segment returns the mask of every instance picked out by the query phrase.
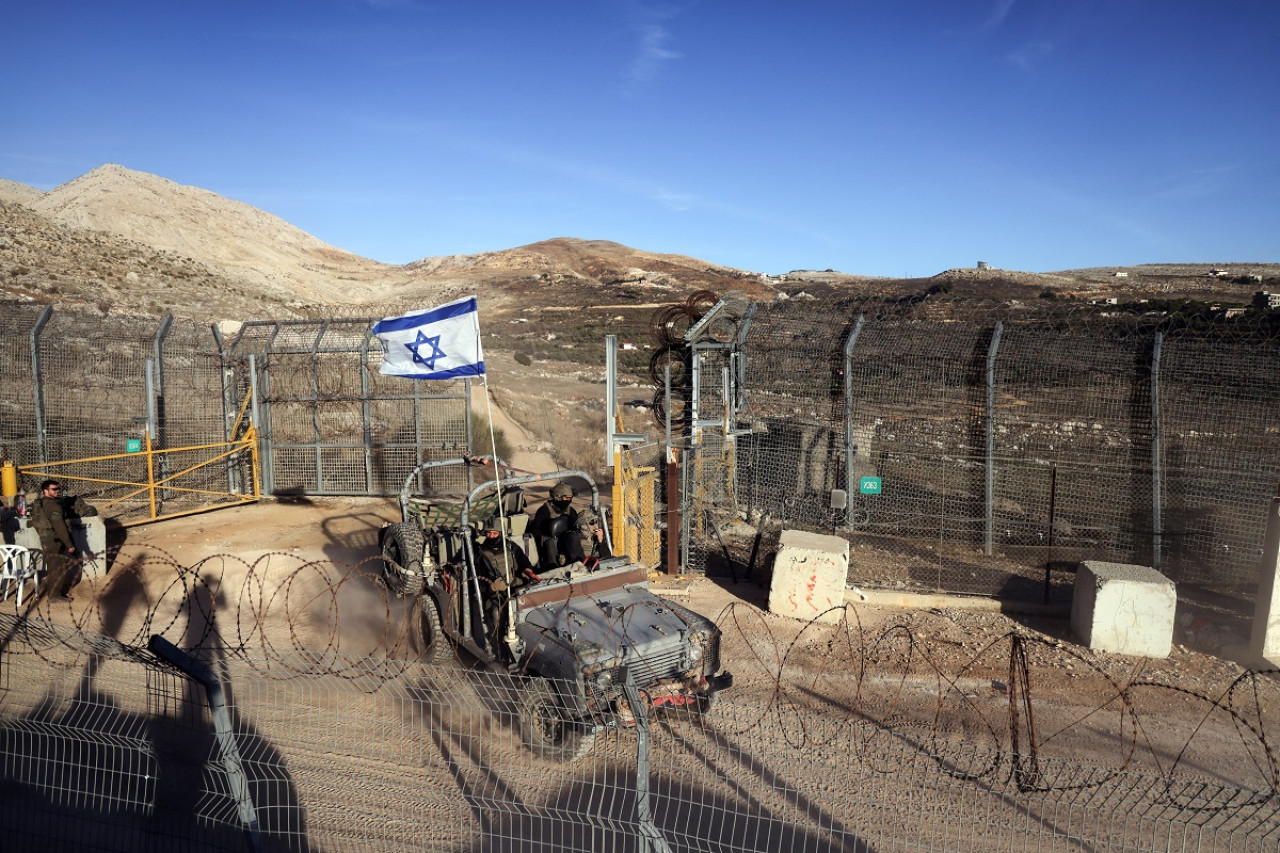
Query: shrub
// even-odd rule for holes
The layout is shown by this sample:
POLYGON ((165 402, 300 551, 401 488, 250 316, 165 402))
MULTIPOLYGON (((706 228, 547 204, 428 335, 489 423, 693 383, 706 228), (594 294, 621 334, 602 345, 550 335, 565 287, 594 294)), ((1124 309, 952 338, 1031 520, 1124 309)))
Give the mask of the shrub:
POLYGON ((514 356, 516 362, 524 366, 531 366, 532 362, 532 358, 526 353, 521 351, 517 351, 514 356))
POLYGON ((513 448, 502 429, 494 428, 491 441, 489 420, 482 414, 477 412, 472 412, 471 417, 472 450, 481 455, 495 456, 505 461, 509 461, 513 448))

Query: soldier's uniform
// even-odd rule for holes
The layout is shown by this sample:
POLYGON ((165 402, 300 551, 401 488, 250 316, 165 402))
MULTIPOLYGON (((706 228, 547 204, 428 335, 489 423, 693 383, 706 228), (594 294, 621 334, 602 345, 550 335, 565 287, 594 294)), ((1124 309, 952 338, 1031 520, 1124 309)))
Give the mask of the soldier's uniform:
POLYGON ((66 596, 78 580, 79 564, 69 557, 75 548, 67 518, 98 516, 98 511, 80 497, 70 497, 42 495, 30 504, 30 524, 39 536, 47 572, 46 589, 56 596, 66 596))
POLYGON ((583 561, 584 555, 577 529, 578 512, 572 507, 574 491, 568 484, 558 483, 551 489, 551 497, 536 512, 531 524, 531 530, 538 548, 538 569, 544 570, 583 561))

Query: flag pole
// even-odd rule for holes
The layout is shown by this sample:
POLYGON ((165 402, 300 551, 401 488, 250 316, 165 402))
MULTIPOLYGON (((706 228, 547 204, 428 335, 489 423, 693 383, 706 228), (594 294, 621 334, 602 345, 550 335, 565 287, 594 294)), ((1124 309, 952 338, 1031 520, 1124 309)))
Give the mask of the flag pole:
MULTIPOLYGON (((509 550, 504 496, 502 492, 500 467, 500 463, 506 461, 499 458, 491 402, 486 373, 482 375, 482 385, 486 406, 486 413, 489 425, 490 443, 494 465, 494 473, 499 519, 499 532, 501 540, 501 551, 503 559, 504 580, 507 585, 507 611, 508 619, 506 639, 509 643, 515 641, 515 601, 513 590, 515 580, 509 550)), ((495 634, 498 626, 494 625, 495 634)))

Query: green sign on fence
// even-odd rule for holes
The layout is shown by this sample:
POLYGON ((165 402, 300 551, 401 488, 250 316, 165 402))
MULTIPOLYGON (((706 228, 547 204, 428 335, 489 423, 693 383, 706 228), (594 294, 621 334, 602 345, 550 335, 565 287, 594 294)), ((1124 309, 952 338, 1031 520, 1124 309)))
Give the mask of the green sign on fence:
POLYGON ((862 494, 868 494, 877 495, 881 493, 882 489, 882 483, 881 478, 877 477, 864 476, 860 478, 859 491, 862 494))
POLYGON ((141 439, 128 439, 126 442, 126 453, 137 453, 142 451, 142 443, 141 439))

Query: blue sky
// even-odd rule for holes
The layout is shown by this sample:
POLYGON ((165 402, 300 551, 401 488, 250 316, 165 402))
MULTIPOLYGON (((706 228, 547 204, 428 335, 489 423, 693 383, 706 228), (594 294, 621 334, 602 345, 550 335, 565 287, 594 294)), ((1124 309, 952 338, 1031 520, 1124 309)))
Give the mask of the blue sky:
POLYGON ((388 263, 504 249, 559 236, 612 240, 646 251, 677 253, 764 273, 827 268, 870 275, 921 276, 978 262, 1030 271, 1155 262, 1280 262, 1280 3, 1275 0, 983 0, 716 2, 432 0, 216 0, 212 2, 9 0, 0 29, 0 176, 48 190, 108 161, 207 189, 266 210, 341 248, 388 263))

